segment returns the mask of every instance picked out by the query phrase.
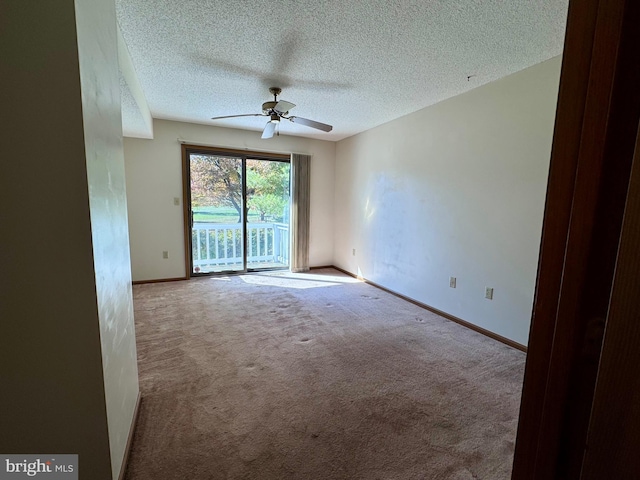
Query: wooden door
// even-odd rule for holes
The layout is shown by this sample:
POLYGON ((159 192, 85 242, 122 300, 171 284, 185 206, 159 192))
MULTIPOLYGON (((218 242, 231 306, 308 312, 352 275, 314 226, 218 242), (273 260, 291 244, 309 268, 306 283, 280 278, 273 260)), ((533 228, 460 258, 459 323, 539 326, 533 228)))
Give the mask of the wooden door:
MULTIPOLYGON (((640 115, 640 73, 639 50, 640 2, 633 0, 570 0, 542 241, 537 284, 512 478, 516 480, 599 478, 640 478, 631 476, 588 476, 605 458, 594 446, 600 435, 610 434, 606 427, 610 414, 604 406, 609 398, 617 395, 622 380, 614 375, 614 365, 635 359, 631 333, 621 315, 612 317, 612 294, 618 289, 621 305, 626 305, 629 287, 615 286, 614 278, 620 271, 619 249, 623 236, 623 217, 627 204, 632 205, 628 189, 640 115), (604 332, 619 332, 607 336, 605 352, 616 352, 603 356, 604 332), (630 334, 623 343, 621 331, 630 334), (623 326, 613 327, 622 320, 623 326)), ((619 471, 630 471, 633 467, 622 459, 619 471)), ((624 278, 632 278, 637 269, 626 273, 624 278)), ((632 235, 625 222, 625 235, 632 235)), ((626 315, 634 309, 629 304, 626 315)))

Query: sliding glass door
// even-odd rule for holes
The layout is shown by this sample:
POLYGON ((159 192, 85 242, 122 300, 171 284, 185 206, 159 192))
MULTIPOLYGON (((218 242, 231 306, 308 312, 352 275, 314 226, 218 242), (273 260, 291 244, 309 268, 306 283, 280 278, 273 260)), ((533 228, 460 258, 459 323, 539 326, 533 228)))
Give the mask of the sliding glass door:
POLYGON ((246 177, 247 231, 247 268, 251 270, 267 268, 276 268, 289 267, 289 220, 290 198, 290 163, 255 159, 246 159, 246 177))
POLYGON ((244 233, 243 164, 241 159, 201 153, 191 153, 189 158, 191 187, 190 195, 191 237, 191 274, 197 274, 228 271, 244 271, 244 233))
POLYGON ((240 272, 289 267, 289 247, 290 165, 286 158, 261 158, 257 155, 235 154, 206 149, 184 147, 186 183, 185 202, 189 223, 187 232, 190 254, 188 259, 191 276, 228 272, 240 272))

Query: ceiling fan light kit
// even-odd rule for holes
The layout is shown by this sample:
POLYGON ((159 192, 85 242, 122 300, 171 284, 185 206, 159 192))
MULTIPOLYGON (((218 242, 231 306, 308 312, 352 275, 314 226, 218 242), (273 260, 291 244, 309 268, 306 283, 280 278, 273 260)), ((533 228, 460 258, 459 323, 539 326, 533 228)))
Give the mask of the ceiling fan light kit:
POLYGON ((273 87, 269 89, 270 93, 274 95, 274 100, 262 103, 262 113, 233 115, 227 116, 213 117, 212 120, 252 116, 267 116, 271 118, 264 128, 261 139, 272 138, 281 119, 285 119, 295 123, 303 125, 326 132, 330 132, 334 128, 330 125, 300 117, 288 116, 290 110, 297 105, 287 101, 276 99, 281 92, 281 88, 273 87))

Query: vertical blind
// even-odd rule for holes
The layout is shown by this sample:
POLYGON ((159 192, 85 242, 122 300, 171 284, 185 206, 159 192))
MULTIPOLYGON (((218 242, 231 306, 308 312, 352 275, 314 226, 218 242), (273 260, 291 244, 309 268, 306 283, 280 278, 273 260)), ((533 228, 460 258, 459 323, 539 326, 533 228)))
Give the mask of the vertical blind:
POLYGON ((291 207, 291 272, 303 272, 309 270, 309 254, 310 202, 310 155, 292 154, 291 159, 292 206, 291 207))

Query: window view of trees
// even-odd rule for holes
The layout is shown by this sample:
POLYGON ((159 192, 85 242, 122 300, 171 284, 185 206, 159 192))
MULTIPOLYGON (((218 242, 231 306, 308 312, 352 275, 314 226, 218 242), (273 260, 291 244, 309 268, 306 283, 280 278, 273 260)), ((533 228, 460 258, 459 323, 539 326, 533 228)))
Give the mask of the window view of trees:
POLYGON ((191 182, 191 209, 193 216, 191 253, 193 274, 202 274, 249 269, 282 268, 289 265, 289 214, 290 164, 286 162, 245 159, 245 178, 243 179, 243 160, 239 158, 202 153, 189 153, 189 163, 191 182), (245 200, 246 219, 243 214, 243 180, 245 200))
POLYGON ((260 221, 288 222, 289 196, 289 164, 282 162, 271 162, 247 160, 247 203, 249 211, 257 213, 260 221))
MULTIPOLYGON (((190 155, 192 209, 194 213, 194 220, 202 222, 225 222, 229 223, 242 221, 242 159, 209 155, 190 155)), ((248 222, 288 222, 289 196, 289 163, 259 160, 247 160, 246 174, 247 202, 248 222)))
MULTIPOLYGON (((242 217, 242 193, 241 170, 241 159, 229 158, 224 158, 208 155, 191 155, 190 161, 191 177, 191 203, 196 221, 220 221, 218 217, 226 214, 230 206, 236 211, 236 222, 240 222, 242 217), (215 212, 216 207, 221 211, 215 212)), ((225 220, 232 221, 230 218, 225 220)))

